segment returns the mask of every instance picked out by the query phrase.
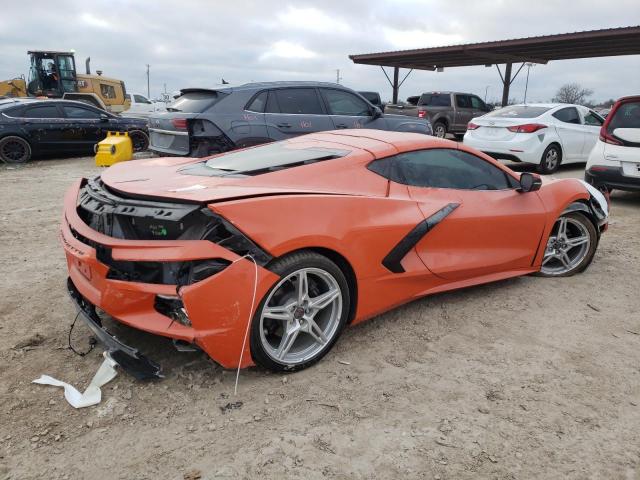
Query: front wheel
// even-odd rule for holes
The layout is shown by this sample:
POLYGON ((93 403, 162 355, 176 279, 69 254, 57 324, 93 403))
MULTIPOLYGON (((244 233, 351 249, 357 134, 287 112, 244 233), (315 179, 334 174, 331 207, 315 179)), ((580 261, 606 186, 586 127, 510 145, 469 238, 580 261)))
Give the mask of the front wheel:
POLYGON ((278 274, 281 278, 267 293, 255 313, 251 327, 251 353, 256 364, 273 371, 291 371, 303 369, 319 361, 332 347, 337 340, 347 320, 350 304, 350 299, 347 281, 342 271, 329 259, 314 252, 304 251, 281 258, 270 266, 270 270, 278 274))
POLYGON ((577 212, 562 214, 556 221, 553 227, 546 246, 540 271, 540 276, 555 277, 564 277, 573 275, 586 269, 593 259, 598 243, 598 235, 595 226, 584 214, 577 212))

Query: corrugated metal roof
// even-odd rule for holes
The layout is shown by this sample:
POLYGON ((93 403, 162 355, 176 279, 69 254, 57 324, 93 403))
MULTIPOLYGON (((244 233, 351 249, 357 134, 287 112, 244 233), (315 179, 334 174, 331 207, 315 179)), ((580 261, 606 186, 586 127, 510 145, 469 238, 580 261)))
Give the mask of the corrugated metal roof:
POLYGON ((550 60, 640 54, 640 26, 624 27, 594 30, 484 42, 405 50, 390 51, 364 54, 348 55, 354 63, 401 67, 432 70, 441 67, 480 65, 492 63, 508 63, 528 61, 536 63, 546 63, 550 60))

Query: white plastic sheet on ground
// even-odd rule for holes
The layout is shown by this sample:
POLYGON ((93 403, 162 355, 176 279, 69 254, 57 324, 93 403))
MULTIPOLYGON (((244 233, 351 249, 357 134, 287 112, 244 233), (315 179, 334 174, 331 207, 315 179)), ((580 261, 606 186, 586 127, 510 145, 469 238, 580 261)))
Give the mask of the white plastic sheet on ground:
POLYGON ((116 377, 117 373, 116 369, 117 363, 109 356, 108 352, 103 352, 104 360, 88 386, 84 393, 80 393, 77 389, 70 385, 47 375, 43 375, 32 382, 43 385, 50 385, 58 387, 63 387, 65 398, 69 404, 75 408, 82 408, 98 404, 101 400, 101 387, 116 377))

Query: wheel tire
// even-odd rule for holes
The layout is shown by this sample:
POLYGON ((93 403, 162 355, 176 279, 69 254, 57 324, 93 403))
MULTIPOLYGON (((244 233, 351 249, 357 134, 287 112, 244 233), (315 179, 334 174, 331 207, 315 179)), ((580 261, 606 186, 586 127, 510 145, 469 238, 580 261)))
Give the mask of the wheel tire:
POLYGON ((433 124, 433 133, 435 137, 440 138, 446 138, 447 130, 447 126, 444 122, 440 121, 438 121, 433 124))
POLYGON ((32 150, 29 142, 22 138, 17 136, 8 136, 0 139, 0 160, 6 163, 13 164, 19 164, 28 162, 30 159, 32 154, 32 150))
MULTIPOLYGON (((301 370, 314 364, 330 351, 340 335, 347 321, 350 309, 350 297, 348 284, 345 276, 338 266, 326 257, 311 251, 301 251, 281 258, 270 265, 269 269, 280 276, 281 278, 266 294, 258 306, 252 320, 250 335, 250 346, 252 357, 257 365, 275 372, 289 371, 289 372, 301 370), (339 315, 336 328, 334 319, 332 334, 327 339, 326 343, 314 348, 321 348, 313 356, 302 361, 293 363, 282 360, 276 360, 267 351, 263 343, 266 339, 266 326, 262 333, 262 315, 268 301, 277 294, 277 290, 289 287, 284 280, 303 269, 311 269, 324 272, 334 279, 340 291, 340 306, 333 305, 334 300, 329 304, 321 309, 324 313, 325 308, 333 308, 328 318, 332 319, 333 309, 337 309, 339 315)), ((271 322, 276 324, 284 320, 272 320, 271 322)), ((269 348, 274 348, 274 345, 269 344, 269 348)), ((299 309, 297 305, 294 312, 299 309)), ((291 316, 296 315, 292 311, 291 316)), ((292 347, 296 345, 294 340, 292 347)))
POLYGON ((131 139, 134 152, 141 152, 147 150, 149 146, 149 139, 148 135, 144 132, 140 130, 133 130, 128 132, 131 139))
MULTIPOLYGON (((592 221, 583 214, 579 212, 570 212, 562 215, 557 219, 552 230, 552 234, 556 230, 556 226, 561 219, 566 218, 573 222, 578 222, 589 237, 589 245, 580 261, 574 265, 569 269, 565 271, 554 273, 544 271, 544 257, 543 264, 540 271, 536 273, 537 276, 548 277, 567 277, 583 271, 589 266, 593 259, 598 245, 599 238, 597 230, 592 221)), ((552 239, 551 234, 545 247, 545 255, 552 239)))
POLYGON ((550 144, 544 151, 541 158, 540 163, 538 166, 538 171, 543 174, 551 174, 557 171, 562 161, 562 152, 560 147, 556 144, 550 144))

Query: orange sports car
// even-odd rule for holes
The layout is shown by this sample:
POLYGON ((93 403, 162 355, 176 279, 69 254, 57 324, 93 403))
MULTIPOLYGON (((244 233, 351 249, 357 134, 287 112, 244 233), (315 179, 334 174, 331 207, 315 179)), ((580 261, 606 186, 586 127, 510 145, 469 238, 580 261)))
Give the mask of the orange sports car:
POLYGON ((608 203, 600 192, 576 178, 544 181, 532 173, 517 174, 486 155, 460 144, 423 135, 360 129, 318 133, 203 159, 185 158, 160 158, 117 164, 98 177, 78 180, 66 194, 61 233, 69 270, 68 290, 86 322, 114 359, 138 378, 159 376, 160 366, 107 332, 96 309, 129 326, 197 346, 223 367, 232 368, 257 364, 275 371, 302 369, 321 359, 331 348, 346 325, 360 322, 420 296, 532 273, 548 276, 567 276, 584 270, 591 262, 608 218, 608 203))

